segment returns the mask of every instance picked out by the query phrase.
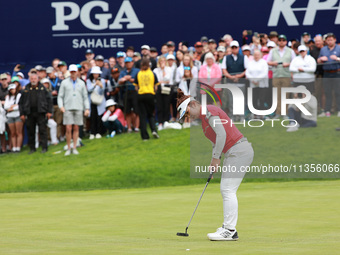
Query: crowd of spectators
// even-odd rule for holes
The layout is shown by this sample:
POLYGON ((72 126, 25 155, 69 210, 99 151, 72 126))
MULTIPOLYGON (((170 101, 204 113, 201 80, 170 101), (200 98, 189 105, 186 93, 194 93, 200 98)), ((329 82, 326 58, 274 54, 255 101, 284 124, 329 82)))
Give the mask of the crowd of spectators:
MULTIPOLYGON (((103 56, 89 49, 84 52, 84 60, 80 63, 67 63, 61 59, 56 58, 51 61, 51 66, 45 67, 38 65, 25 74, 21 70, 21 65, 16 65, 13 71, 0 74, 0 123, 1 153, 20 151, 26 134, 31 154, 41 145, 43 154, 48 150, 48 143, 53 144, 66 140, 68 145, 65 155, 77 154, 77 139, 89 134, 89 139, 99 139, 103 136, 112 137, 123 133, 140 132, 142 140, 148 141, 147 123, 149 123, 153 138, 159 138, 158 132, 168 127, 170 122, 175 122, 177 117, 176 100, 178 87, 187 95, 198 98, 205 91, 197 93, 197 81, 213 86, 219 83, 230 83, 236 85, 246 94, 247 87, 253 88, 253 107, 259 110, 269 109, 272 103, 272 87, 278 88, 278 108, 271 118, 279 118, 281 113, 281 88, 302 85, 310 91, 315 99, 309 106, 313 114, 307 117, 293 107, 288 108, 289 116, 299 120, 299 126, 316 126, 317 114, 321 117, 328 117, 333 113, 340 117, 340 89, 339 80, 334 78, 340 78, 340 46, 336 44, 336 36, 332 33, 312 36, 308 33, 303 33, 300 38, 288 40, 286 36, 273 31, 268 34, 262 33, 254 33, 244 30, 242 42, 235 41, 228 33, 217 41, 204 36, 192 46, 183 40, 177 45, 172 41, 165 42, 159 49, 144 44, 138 51, 132 46, 127 47, 125 51, 119 51, 113 56, 103 56), (324 78, 323 82, 317 78, 324 78)), ((230 92, 226 98, 229 117, 242 120, 243 116, 233 116, 232 96, 230 92)), ((190 128, 190 121, 186 120, 182 128, 190 128)), ((286 131, 297 131, 297 126, 286 131)), ((297 94, 292 97, 304 97, 297 94)), ((264 116, 252 116, 259 119, 264 116)))

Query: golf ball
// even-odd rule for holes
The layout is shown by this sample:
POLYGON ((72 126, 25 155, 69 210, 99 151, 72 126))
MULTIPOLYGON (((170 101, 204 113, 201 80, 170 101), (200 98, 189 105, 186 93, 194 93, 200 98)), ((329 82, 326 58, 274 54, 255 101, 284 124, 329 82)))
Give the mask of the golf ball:
POLYGON ((190 251, 190 249, 186 249, 186 251, 190 251))

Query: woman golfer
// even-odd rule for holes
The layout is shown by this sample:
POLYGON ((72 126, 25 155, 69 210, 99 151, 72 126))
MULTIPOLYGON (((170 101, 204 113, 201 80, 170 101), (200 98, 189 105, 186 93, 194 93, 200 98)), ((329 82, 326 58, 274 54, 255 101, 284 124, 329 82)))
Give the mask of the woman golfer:
POLYGON ((210 166, 216 169, 220 164, 220 159, 223 152, 225 156, 223 163, 223 170, 221 179, 220 188, 223 200, 223 207, 224 221, 222 227, 217 229, 216 233, 208 233, 209 240, 222 241, 238 240, 238 235, 236 229, 238 214, 238 203, 236 193, 239 186, 246 172, 246 168, 252 163, 254 152, 252 146, 234 125, 231 125, 231 121, 227 114, 221 109, 212 105, 207 106, 206 116, 201 114, 201 104, 189 96, 185 96, 179 88, 177 100, 177 108, 180 115, 180 120, 190 115, 190 119, 200 119, 202 123, 202 128, 205 135, 213 144, 213 152, 210 166))

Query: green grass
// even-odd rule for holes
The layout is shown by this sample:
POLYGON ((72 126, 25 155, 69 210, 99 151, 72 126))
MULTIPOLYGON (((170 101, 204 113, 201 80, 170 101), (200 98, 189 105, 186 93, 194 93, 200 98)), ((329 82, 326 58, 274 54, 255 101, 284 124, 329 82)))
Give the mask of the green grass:
POLYGON ((212 242, 207 239, 206 234, 213 231, 222 224, 222 201, 217 180, 213 180, 208 187, 189 229, 190 237, 179 237, 175 234, 184 230, 205 184, 188 186, 102 191, 24 193, 0 194, 0 239, 1 237, 0 254, 13 255, 22 254, 31 255, 61 254, 65 255, 108 254, 172 254, 255 254, 338 254, 340 247, 339 237, 340 221, 340 196, 339 189, 340 181, 310 181, 271 183, 242 183, 238 191, 239 207, 239 216, 238 229, 240 240, 236 242, 212 242))

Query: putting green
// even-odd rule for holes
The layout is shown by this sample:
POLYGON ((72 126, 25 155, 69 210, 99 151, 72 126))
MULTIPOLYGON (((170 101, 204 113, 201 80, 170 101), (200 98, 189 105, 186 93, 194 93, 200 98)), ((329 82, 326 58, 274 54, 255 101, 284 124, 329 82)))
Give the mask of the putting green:
POLYGON ((190 237, 178 237, 175 232, 183 232, 204 186, 204 179, 202 185, 106 191, 67 192, 25 193, 0 194, 0 254, 73 254, 181 254, 337 254, 340 249, 339 235, 340 223, 340 196, 339 189, 340 181, 312 181, 269 183, 245 183, 241 185, 238 193, 239 201, 239 220, 238 229, 240 240, 236 242, 212 242, 206 239, 206 234, 215 230, 222 222, 222 203, 216 178, 208 187, 189 229, 190 237))

